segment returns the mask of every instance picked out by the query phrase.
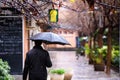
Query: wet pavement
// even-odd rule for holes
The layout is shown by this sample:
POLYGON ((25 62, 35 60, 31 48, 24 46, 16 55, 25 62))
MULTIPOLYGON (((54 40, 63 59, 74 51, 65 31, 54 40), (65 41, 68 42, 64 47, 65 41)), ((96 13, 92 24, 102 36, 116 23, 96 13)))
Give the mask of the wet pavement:
MULTIPOLYGON (((67 71, 71 71, 72 75, 73 73, 72 80, 120 80, 120 74, 111 70, 111 75, 108 76, 104 71, 94 71, 93 65, 88 64, 88 59, 84 56, 79 56, 78 60, 75 53, 75 51, 48 51, 50 52, 50 56, 53 64, 52 68, 49 69, 60 68, 67 70, 67 71)), ((14 80, 22 80, 20 75, 16 75, 15 77, 16 79, 14 80)))

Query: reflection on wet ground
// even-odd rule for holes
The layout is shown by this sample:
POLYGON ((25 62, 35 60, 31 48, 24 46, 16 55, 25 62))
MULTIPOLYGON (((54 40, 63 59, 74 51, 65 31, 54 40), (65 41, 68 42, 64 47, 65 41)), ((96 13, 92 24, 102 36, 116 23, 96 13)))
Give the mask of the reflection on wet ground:
POLYGON ((50 52, 50 56, 53 63, 53 67, 51 68, 62 68, 66 70, 70 70, 73 71, 73 75, 72 80, 120 80, 120 78, 119 74, 111 70, 111 75, 109 76, 105 74, 107 73, 100 71, 102 72, 98 71, 94 71, 93 65, 89 65, 88 63, 88 59, 84 56, 80 56, 78 60, 75 58, 77 58, 75 52, 76 51, 48 51, 50 52))
MULTIPOLYGON (((75 52, 76 51, 48 51, 50 52, 50 56, 52 60, 53 64, 53 67, 51 68, 64 68, 66 70, 71 70, 73 71, 73 75, 72 80, 120 80, 120 75, 117 73, 111 70, 111 74, 110 76, 106 75, 106 73, 104 72, 94 71, 93 65, 89 65, 88 63, 88 59, 84 56, 80 56, 78 60, 75 58, 77 58, 75 52)), ((16 80, 22 80, 22 75, 14 75, 15 79, 16 80)))

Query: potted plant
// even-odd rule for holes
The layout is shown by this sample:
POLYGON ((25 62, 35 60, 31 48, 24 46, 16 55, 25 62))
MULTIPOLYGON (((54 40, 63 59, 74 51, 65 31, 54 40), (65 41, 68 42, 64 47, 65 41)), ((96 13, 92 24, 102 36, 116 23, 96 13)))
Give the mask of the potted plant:
POLYGON ((103 52, 104 48, 103 47, 101 48, 96 48, 94 52, 93 53, 94 57, 93 55, 94 66, 94 70, 97 71, 104 71, 105 67, 105 65, 103 59, 103 52))
POLYGON ((64 80, 71 80, 73 75, 73 71, 74 70, 70 69, 65 71, 64 80))
POLYGON ((10 70, 10 65, 9 67, 8 62, 4 61, 1 59, 0 60, 0 80, 14 80, 14 77, 13 76, 9 74, 10 70))
POLYGON ((119 57, 120 59, 119 50, 119 46, 113 46, 112 52, 112 56, 111 65, 112 63, 111 67, 114 71, 119 72, 119 66, 120 68, 119 63, 119 57))
POLYGON ((89 47, 91 46, 87 43, 89 42, 86 42, 84 48, 85 52, 85 56, 89 59, 89 64, 93 64, 94 62, 92 58, 93 58, 93 53, 94 51, 92 47, 89 47))
POLYGON ((105 67, 104 63, 102 63, 102 61, 98 56, 95 60, 94 66, 94 70, 97 71, 104 71, 105 67))
POLYGON ((50 70, 50 80, 64 80, 65 69, 64 71, 64 69, 52 69, 54 70, 50 70))

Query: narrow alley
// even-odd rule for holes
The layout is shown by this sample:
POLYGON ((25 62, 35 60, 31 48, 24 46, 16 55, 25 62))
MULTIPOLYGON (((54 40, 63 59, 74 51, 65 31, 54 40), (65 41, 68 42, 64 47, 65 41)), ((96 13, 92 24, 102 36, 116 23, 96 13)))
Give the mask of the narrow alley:
POLYGON ((73 75, 72 80, 118 80, 120 79, 120 75, 112 70, 111 71, 111 75, 109 76, 105 74, 107 73, 100 71, 94 71, 93 65, 88 64, 88 59, 84 56, 79 56, 79 57, 78 61, 75 53, 75 51, 50 51, 50 55, 52 59, 53 65, 52 69, 53 68, 58 68, 69 69, 73 70, 73 75))
MULTIPOLYGON (((78 60, 75 53, 75 51, 49 51, 51 59, 52 59, 53 65, 52 69, 57 68, 62 68, 66 70, 72 70, 73 72, 72 80, 119 80, 120 78, 120 77, 119 73, 115 72, 112 70, 111 69, 111 74, 110 76, 106 75, 106 73, 102 71, 94 71, 93 65, 88 64, 88 59, 84 56, 79 56, 78 60)), ((23 76, 19 75, 15 75, 15 79, 16 78, 15 80, 23 80, 20 78, 23 76)))

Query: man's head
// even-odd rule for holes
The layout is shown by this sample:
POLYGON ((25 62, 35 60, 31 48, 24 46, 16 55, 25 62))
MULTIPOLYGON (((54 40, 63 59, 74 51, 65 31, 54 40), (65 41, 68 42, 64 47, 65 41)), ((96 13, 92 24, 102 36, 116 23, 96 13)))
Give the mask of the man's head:
POLYGON ((36 45, 40 46, 42 43, 42 41, 37 40, 33 42, 35 42, 35 46, 36 45))

